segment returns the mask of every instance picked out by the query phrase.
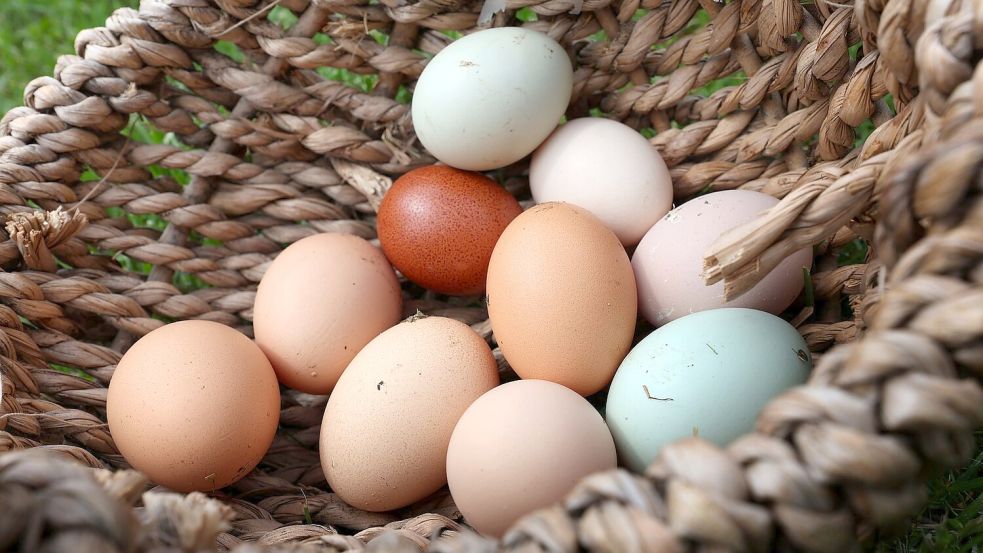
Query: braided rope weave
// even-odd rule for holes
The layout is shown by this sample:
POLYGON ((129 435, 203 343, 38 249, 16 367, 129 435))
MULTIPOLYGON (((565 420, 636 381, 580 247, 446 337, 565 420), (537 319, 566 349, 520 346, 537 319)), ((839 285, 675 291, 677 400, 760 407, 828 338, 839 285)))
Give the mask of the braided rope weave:
MULTIPOLYGON (((759 552, 793 549, 814 553, 859 551, 858 543, 900 526, 925 501, 924 478, 964 462, 973 451, 973 429, 983 426, 983 129, 983 3, 976 0, 859 0, 844 3, 785 0, 506 0, 491 25, 523 25, 547 33, 567 47, 576 62, 570 118, 600 111, 639 129, 650 128, 673 176, 677 201, 707 190, 741 188, 761 191, 783 199, 769 214, 722 237, 705 257, 708 281, 723 280, 728 294, 740 294, 793 250, 816 244, 815 305, 794 320, 819 361, 809 384, 775 399, 759 417, 757 430, 723 450, 693 438, 670 446, 643 476, 617 471, 590 476, 561 503, 522 519, 498 544, 467 531, 446 492, 392 514, 358 512, 327 490, 315 451, 324 399, 285 392, 280 433, 258 470, 211 499, 147 490, 147 482, 127 468, 104 423, 106 390, 121 351, 165 320, 199 318, 230 324, 248 333, 255 287, 274 256, 288 244, 316 232, 347 232, 373 239, 375 208, 395 176, 431 160, 415 140, 407 104, 396 101, 434 54, 451 41, 445 32, 474 30, 483 2, 468 0, 143 0, 139 10, 119 9, 101 27, 78 34, 75 55, 60 57, 53 75, 29 83, 23 104, 0 119, 0 369, 0 551, 421 551, 546 551, 759 552), (377 77, 371 93, 322 77, 322 66, 377 77), (866 262, 839 267, 836 254, 858 239, 872 246, 866 262), (168 134, 165 144, 142 144, 130 131, 135 117, 168 134), (137 227, 125 214, 159 216, 162 228, 137 227), (197 277, 209 287, 185 292, 174 276, 197 277), (286 27, 269 18, 273 5, 297 20, 286 27), (734 74, 736 84, 710 92, 701 88, 734 74), (120 260, 151 265, 149 273, 122 270, 120 260), (516 19, 521 8, 536 15, 532 22, 516 19), (219 53, 230 42, 242 59, 219 53), (860 145, 858 128, 875 127, 860 145), (842 319, 844 301, 854 315, 842 319)), ((458 318, 495 345, 485 310, 462 301, 426 295, 407 298, 406 309, 458 318)), ((505 188, 528 199, 524 166, 502 170, 505 188)))

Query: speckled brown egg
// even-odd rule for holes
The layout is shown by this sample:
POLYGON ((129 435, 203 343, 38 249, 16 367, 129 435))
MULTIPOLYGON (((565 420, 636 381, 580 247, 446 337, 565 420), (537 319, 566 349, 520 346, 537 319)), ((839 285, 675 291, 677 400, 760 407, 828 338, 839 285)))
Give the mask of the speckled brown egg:
POLYGON ((401 323, 382 333, 363 348, 342 375, 328 400, 320 432, 320 459, 325 476, 332 490, 350 505, 367 511, 389 511, 422 499, 436 491, 446 482, 445 465, 449 440, 459 418, 473 401, 499 383, 497 365, 488 344, 471 328, 456 320, 434 316, 401 323))
POLYGON ((260 461, 272 443, 279 420, 280 395, 276 376, 270 363, 252 340, 232 328, 210 321, 182 321, 158 328, 137 341, 120 360, 110 383, 107 400, 107 420, 113 439, 125 459, 155 482, 179 492, 211 491, 228 485, 247 475, 260 461))
POLYGON ((522 210, 517 201, 493 180, 481 174, 445 166, 434 165, 415 169, 398 178, 383 199, 378 214, 377 226, 380 243, 387 257, 408 279, 430 290, 451 295, 475 295, 483 292, 491 253, 499 237, 506 227, 522 210))
POLYGON ((398 322, 402 307, 401 293, 395 272, 380 250, 360 237, 337 233, 323 233, 301 239, 280 253, 265 273, 258 287, 254 308, 254 327, 257 343, 272 363, 280 382, 287 386, 309 394, 326 394, 331 391, 344 369, 361 348, 380 333, 398 322))

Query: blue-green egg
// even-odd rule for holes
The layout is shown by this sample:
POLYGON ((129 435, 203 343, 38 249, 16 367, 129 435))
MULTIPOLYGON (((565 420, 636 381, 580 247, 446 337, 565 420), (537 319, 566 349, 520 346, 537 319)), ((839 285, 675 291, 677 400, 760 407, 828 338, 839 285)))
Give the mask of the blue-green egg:
POLYGON ((699 312, 675 320, 654 331, 635 346, 618 368, 607 397, 606 416, 622 464, 637 472, 644 470, 664 446, 678 439, 696 435, 722 446, 753 430, 758 413, 770 399, 790 388, 805 382, 813 362, 804 341, 795 328, 780 318, 766 312, 741 308, 724 308, 699 312))

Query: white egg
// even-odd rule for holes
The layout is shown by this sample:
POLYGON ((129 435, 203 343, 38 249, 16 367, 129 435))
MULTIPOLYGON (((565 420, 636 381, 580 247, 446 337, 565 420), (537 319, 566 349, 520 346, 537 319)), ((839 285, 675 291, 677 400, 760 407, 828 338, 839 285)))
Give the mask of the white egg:
POLYGON ((606 421, 613 435, 622 464, 637 472, 643 471, 666 444, 694 434, 722 446, 753 430, 758 413, 769 400, 789 388, 805 382, 812 365, 807 346, 795 328, 780 318, 765 312, 741 308, 724 308, 695 313, 671 322, 651 333, 634 347, 617 370, 606 400, 606 421))
POLYGON ((586 209, 603 221, 627 248, 633 246, 672 208, 673 192, 671 179, 667 166, 654 146, 636 130, 620 122, 603 118, 587 117, 570 121, 558 128, 533 154, 530 169, 530 188, 536 203, 559 201, 571 203, 586 209))
POLYGON ((557 127, 572 95, 572 66, 565 50, 546 34, 518 27, 504 27, 480 31, 461 38, 440 51, 427 65, 416 85, 412 105, 414 127, 421 142, 436 158, 449 165, 468 170, 490 170, 511 164, 530 154, 557 127))

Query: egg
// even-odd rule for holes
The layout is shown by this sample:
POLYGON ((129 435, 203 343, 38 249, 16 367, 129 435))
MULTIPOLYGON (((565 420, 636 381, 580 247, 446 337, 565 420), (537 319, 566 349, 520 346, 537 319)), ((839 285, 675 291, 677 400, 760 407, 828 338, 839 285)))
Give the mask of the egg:
POLYGON ((610 387, 606 402, 607 423, 614 437, 622 463, 636 472, 641 472, 651 463, 664 446, 678 439, 695 435, 723 446, 753 430, 758 413, 771 398, 792 387, 805 382, 811 369, 811 358, 804 340, 792 326, 778 317, 761 311, 742 308, 723 308, 695 313, 671 322, 655 330, 636 345, 621 364, 610 387))
POLYGON ((386 511, 398 508, 427 497, 446 483, 446 456, 451 434, 457 421, 471 403, 499 383, 497 365, 488 344, 467 325, 451 319, 433 316, 401 323, 379 335, 358 354, 343 374, 327 403, 320 434, 320 456, 322 468, 331 489, 350 505, 367 511, 386 511))
POLYGON ((556 201, 572 203, 588 210, 606 224, 626 247, 635 246, 652 226, 671 209, 673 197, 672 183, 667 166, 656 149, 634 129, 614 120, 590 117, 569 121, 558 128, 532 155, 529 178, 532 195, 537 203, 556 201))
POLYGON ((399 321, 402 308, 401 290, 394 271, 381 251, 362 238, 353 235, 324 233, 307 237, 296 242, 281 252, 264 274, 257 291, 254 308, 254 329, 257 342, 273 364, 280 382, 289 387, 311 394, 326 394, 332 389, 346 366, 370 340, 399 321))
POLYGON ((607 385, 631 345, 637 314, 637 303, 634 279, 628 257, 617 237, 599 220, 584 209, 566 203, 546 203, 531 208, 512 221, 500 237, 490 260, 487 285, 487 307, 494 335, 507 361, 521 378, 549 380, 564 385, 583 395, 593 394, 607 385))
POLYGON ((755 219, 758 215, 776 205, 778 200, 763 193, 746 190, 732 190, 712 193, 694 198, 671 211, 651 228, 639 244, 631 258, 638 289, 639 308, 645 318, 657 326, 698 311, 723 307, 745 307, 779 314, 792 304, 804 286, 803 268, 811 267, 812 248, 803 248, 785 259, 750 290, 728 302, 724 301, 723 282, 706 287, 703 275, 705 254, 718 237, 728 230, 755 219))
POLYGON ((522 516, 563 499, 583 477, 596 472, 616 468, 616 454, 614 442, 600 415, 582 396, 560 385, 542 380, 522 380, 507 383, 484 394, 467 409, 454 429, 447 454, 447 478, 452 498, 468 524, 483 534, 499 537, 522 516))
POLYGON ((466 171, 446 166, 435 165, 414 169, 397 179, 382 200, 378 213, 377 224, 380 243, 387 257, 408 279, 428 289, 451 295, 471 295, 484 293, 488 264, 494 246, 505 227, 523 210, 515 198, 493 180, 479 173, 466 171))
POLYGON ((572 65, 562 46, 545 34, 519 27, 502 27, 478 31, 457 40, 446 47, 429 61, 416 84, 411 107, 414 127, 420 141, 432 155, 448 165, 469 170, 488 170, 506 166, 530 154, 560 122, 572 95, 572 65))
POLYGON ((269 362, 253 341, 232 328, 210 321, 184 321, 166 325, 149 333, 136 342, 119 361, 109 385, 107 401, 107 421, 113 440, 128 463, 158 484, 179 492, 210 491, 224 487, 246 476, 260 461, 271 445, 279 422, 280 396, 276 376, 269 362))

